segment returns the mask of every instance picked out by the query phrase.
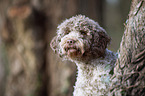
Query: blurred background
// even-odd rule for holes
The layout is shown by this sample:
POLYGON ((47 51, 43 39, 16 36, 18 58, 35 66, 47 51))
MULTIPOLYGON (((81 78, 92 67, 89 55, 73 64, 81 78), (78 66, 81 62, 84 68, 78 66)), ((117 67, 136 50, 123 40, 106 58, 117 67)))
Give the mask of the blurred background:
POLYGON ((116 52, 119 47, 122 35, 124 31, 124 24, 127 20, 130 7, 131 0, 0 0, 0 96, 72 96, 73 87, 75 82, 76 72, 76 68, 75 64, 67 61, 62 61, 58 56, 54 54, 50 48, 50 42, 52 38, 56 35, 56 29, 58 25, 64 20, 78 14, 83 14, 96 21, 104 28, 105 28, 108 33, 112 38, 112 41, 108 49, 112 50, 112 51, 116 52))

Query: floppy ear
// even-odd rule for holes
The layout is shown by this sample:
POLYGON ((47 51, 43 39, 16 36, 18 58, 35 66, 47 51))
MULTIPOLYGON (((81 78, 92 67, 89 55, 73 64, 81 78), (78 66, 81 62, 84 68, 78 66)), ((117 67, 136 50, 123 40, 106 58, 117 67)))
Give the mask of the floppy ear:
POLYGON ((110 43, 111 39, 107 34, 105 31, 106 30, 100 30, 102 31, 98 32, 99 36, 99 44, 101 45, 102 49, 106 49, 108 44, 110 43))
POLYGON ((93 37, 94 43, 92 49, 94 50, 94 54, 98 55, 98 57, 104 57, 105 50, 107 47, 107 46, 110 42, 111 38, 109 37, 104 29, 100 27, 101 28, 96 29, 96 32, 94 32, 94 39, 93 37))
POLYGON ((59 54, 59 49, 58 44, 59 46, 59 41, 57 36, 55 36, 54 38, 53 36, 52 42, 51 40, 50 46, 55 53, 59 54))

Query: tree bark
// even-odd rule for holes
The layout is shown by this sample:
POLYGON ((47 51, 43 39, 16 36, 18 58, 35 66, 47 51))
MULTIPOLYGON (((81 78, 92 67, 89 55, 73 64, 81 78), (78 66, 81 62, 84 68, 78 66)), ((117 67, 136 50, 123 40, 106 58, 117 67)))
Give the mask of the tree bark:
POLYGON ((117 58, 116 66, 114 72, 114 79, 111 81, 115 81, 114 82, 112 90, 111 88, 112 94, 117 94, 114 96, 145 96, 145 1, 143 0, 132 0, 132 3, 129 15, 129 19, 126 22, 125 27, 125 31, 121 41, 120 48, 118 52, 118 60, 117 58))

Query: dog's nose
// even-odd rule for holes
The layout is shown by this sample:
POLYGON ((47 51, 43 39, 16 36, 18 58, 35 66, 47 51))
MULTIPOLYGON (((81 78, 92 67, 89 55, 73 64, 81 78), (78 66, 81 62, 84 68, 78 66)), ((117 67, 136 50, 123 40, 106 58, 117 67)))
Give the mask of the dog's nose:
POLYGON ((66 41, 68 42, 66 43, 70 44, 74 44, 75 42, 75 40, 70 39, 66 41))

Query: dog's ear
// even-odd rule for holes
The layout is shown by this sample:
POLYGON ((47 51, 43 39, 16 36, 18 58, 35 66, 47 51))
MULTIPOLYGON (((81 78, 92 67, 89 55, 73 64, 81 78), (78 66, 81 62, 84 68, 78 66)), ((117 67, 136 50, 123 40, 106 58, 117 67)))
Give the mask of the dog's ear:
POLYGON ((59 42, 58 37, 56 35, 54 38, 53 36, 52 42, 51 40, 50 46, 54 52, 58 54, 59 52, 58 53, 59 49, 59 46, 58 48, 59 42))
POLYGON ((94 31, 94 41, 93 48, 91 49, 95 50, 93 51, 97 53, 95 54, 98 55, 100 57, 104 57, 104 54, 108 44, 109 44, 111 39, 107 34, 105 30, 101 27, 100 28, 96 28, 95 32, 96 31, 95 33, 94 31))
POLYGON ((102 31, 101 29, 99 33, 98 31, 99 37, 99 42, 100 44, 103 49, 106 49, 108 44, 110 43, 111 39, 108 35, 104 29, 102 29, 102 31))

